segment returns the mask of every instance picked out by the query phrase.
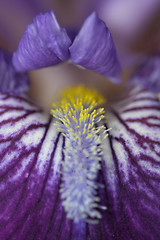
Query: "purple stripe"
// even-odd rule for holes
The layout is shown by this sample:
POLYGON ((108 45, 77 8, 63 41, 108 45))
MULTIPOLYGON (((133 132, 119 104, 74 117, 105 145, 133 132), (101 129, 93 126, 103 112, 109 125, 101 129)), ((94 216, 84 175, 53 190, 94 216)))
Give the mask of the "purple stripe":
POLYGON ((160 232, 159 226, 160 218, 160 207, 159 203, 160 193, 159 188, 160 176, 159 172, 160 162, 160 140, 158 132, 160 129, 160 118, 159 103, 154 95, 143 90, 135 89, 127 93, 127 97, 123 96, 117 103, 110 104, 108 111, 108 115, 106 129, 112 128, 109 132, 109 137, 105 139, 103 144, 104 152, 101 169, 98 176, 100 204, 106 206, 107 210, 100 211, 103 217, 99 224, 94 225, 82 222, 78 224, 74 224, 67 219, 60 199, 59 188, 61 182, 60 165, 58 161, 64 161, 64 155, 62 150, 65 146, 65 140, 61 134, 57 135, 50 119, 36 107, 27 102, 26 98, 20 98, 6 96, 0 97, 0 106, 1 108, 0 121, 1 126, 0 131, 1 136, 0 141, 0 205, 1 203, 0 212, 1 216, 0 227, 0 239, 33 240, 43 239, 50 240, 77 240, 81 239, 86 240, 126 240, 130 239, 137 240, 150 239, 159 240, 160 232), (14 119, 20 117, 23 121, 14 122, 14 119), (146 106, 148 107, 142 111, 136 111, 146 106), (21 117, 29 113, 32 113, 24 118, 21 117), (22 167, 24 163, 24 169, 18 174, 22 167), (11 125, 5 125, 6 120, 11 125), (16 112, 12 111, 15 106, 16 112), (153 105, 157 109, 152 109, 153 105), (131 111, 126 112, 127 108, 131 111))
POLYGON ((49 234, 47 238, 58 234, 61 227, 60 223, 57 224, 57 212, 59 215, 58 208, 62 209, 62 218, 64 218, 64 223, 68 230, 67 231, 70 236, 70 224, 64 215, 64 211, 59 198, 57 203, 57 196, 59 196, 59 183, 60 174, 55 171, 56 177, 53 183, 52 192, 48 189, 50 181, 53 179, 52 172, 55 160, 56 152, 62 139, 59 134, 56 139, 52 143, 52 153, 45 159, 42 161, 46 162, 43 175, 40 177, 37 171, 37 166, 41 158, 42 151, 46 145, 46 138, 48 138, 50 134, 49 130, 52 126, 51 117, 48 121, 48 116, 46 117, 39 109, 32 106, 28 102, 26 98, 20 97, 14 97, 4 96, 2 102, 2 97, 0 103, 1 107, 4 111, 1 117, 7 113, 7 119, 0 121, 2 131, 6 122, 13 125, 12 131, 16 130, 9 135, 7 130, 2 135, 0 143, 1 152, 0 156, 2 165, 4 161, 5 167, 0 170, 0 177, 1 181, 0 188, 1 196, 0 201, 4 209, 0 208, 0 211, 3 217, 0 223, 0 227, 1 231, 0 236, 1 238, 10 239, 16 238, 16 240, 25 239, 36 239, 43 238, 48 231, 49 234), (33 146, 25 145, 18 150, 18 144, 21 143, 25 136, 32 136, 32 132, 39 134, 40 129, 43 129, 40 141, 36 142, 33 146), (25 167, 23 171, 23 175, 19 175, 19 177, 10 184, 9 182, 9 178, 13 178, 17 170, 20 169, 23 163, 25 163, 25 167), (7 162, 5 162, 5 156, 10 152, 11 154, 16 153, 15 160, 12 156, 10 161, 6 158, 7 162), (17 131, 17 123, 22 124, 22 119, 28 124, 24 127, 22 127, 17 131), (19 112, 21 115, 15 118, 20 121, 15 121, 14 114, 13 108, 15 108, 15 112, 19 112), (56 219, 54 219, 49 223, 48 218, 51 217, 53 212, 55 212, 56 219), (46 206, 45 205, 50 198, 52 198, 52 207, 46 206), (9 218, 5 219, 5 215, 2 213, 7 213, 10 209, 9 218), (34 187, 32 192, 31 187, 33 183, 37 185, 36 192, 34 187), (30 161, 27 164, 27 159, 30 154, 33 154, 30 161), (44 220, 46 222, 44 228, 41 227, 44 220), (3 182, 6 184, 4 189, 1 188, 3 182), (28 123, 28 113, 29 113, 31 117, 28 123), (57 226, 57 233, 54 226, 55 222, 57 226), (9 104, 11 99, 13 99, 12 104, 14 105, 9 104), (43 211, 42 217, 39 211, 43 211), (8 143, 7 148, 3 145, 8 143), (43 122, 44 116, 46 120, 43 122), (33 194, 33 198, 29 196, 33 194), (58 207, 56 210, 56 203, 58 207), (24 115, 26 116, 24 120, 24 115))

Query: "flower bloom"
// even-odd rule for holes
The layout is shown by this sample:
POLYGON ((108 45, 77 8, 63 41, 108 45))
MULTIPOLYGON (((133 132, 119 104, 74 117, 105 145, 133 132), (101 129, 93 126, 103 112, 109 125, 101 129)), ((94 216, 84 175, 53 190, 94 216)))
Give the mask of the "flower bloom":
MULTIPOLYGON (((32 240, 44 239, 53 240, 81 240, 140 239, 159 239, 160 233, 159 224, 160 220, 159 187, 160 176, 159 172, 160 162, 160 104, 155 94, 138 87, 132 89, 128 88, 113 102, 104 103, 104 112, 102 108, 96 109, 97 105, 101 106, 104 98, 89 90, 75 90, 65 93, 66 98, 53 105, 52 113, 54 117, 44 112, 40 108, 33 104, 27 96, 23 95, 1 94, 0 99, 0 188, 0 239, 32 240), (92 218, 101 218, 94 225, 84 214, 92 218), (74 97, 80 95, 79 99, 74 97), (111 129, 107 134, 107 129, 111 129)), ((45 15, 39 15, 27 29, 21 42, 18 51, 13 55, 14 66, 19 70, 23 70, 57 64, 70 58, 74 62, 97 72, 114 78, 119 70, 113 43, 105 27, 95 14, 91 15, 86 21, 72 43, 65 30, 59 28, 52 12, 45 15), (94 50, 93 36, 100 27, 100 33, 104 31, 101 36, 108 36, 107 41, 96 36, 94 40, 97 46, 94 50), (104 52, 97 44, 103 44, 104 52), (50 44, 54 38, 54 45, 50 44), (75 51, 81 49, 77 55, 75 51)))

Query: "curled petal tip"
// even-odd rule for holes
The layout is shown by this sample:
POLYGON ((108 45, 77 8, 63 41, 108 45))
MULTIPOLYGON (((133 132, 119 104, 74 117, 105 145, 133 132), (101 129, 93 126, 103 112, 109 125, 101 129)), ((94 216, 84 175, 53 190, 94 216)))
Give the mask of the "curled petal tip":
POLYGON ((112 81, 117 83, 120 82, 120 77, 121 69, 116 53, 115 47, 109 30, 106 26, 104 22, 98 18, 97 14, 94 12, 87 18, 82 27, 79 33, 76 37, 73 43, 69 49, 70 50, 71 58, 74 63, 82 66, 83 67, 87 68, 107 77, 109 77, 112 81))
POLYGON ((13 63, 17 70, 22 71, 30 70, 39 68, 46 67, 57 64, 68 59, 69 57, 69 53, 68 49, 71 44, 71 41, 68 36, 65 29, 60 28, 60 27, 52 10, 44 14, 41 13, 34 18, 31 24, 27 26, 22 38, 19 44, 18 50, 14 53, 13 58, 13 63))

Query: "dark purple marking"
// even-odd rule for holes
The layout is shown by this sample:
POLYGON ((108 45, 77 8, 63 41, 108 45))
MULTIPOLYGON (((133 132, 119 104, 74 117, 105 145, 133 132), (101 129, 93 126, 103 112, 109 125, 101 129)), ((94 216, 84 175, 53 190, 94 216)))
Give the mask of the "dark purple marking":
POLYGON ((17 97, 4 95, 0 95, 0 127, 0 235, 0 239, 11 240, 9 239, 24 240, 94 240, 151 240, 159 240, 160 232, 159 224, 160 222, 160 190, 159 186, 160 180, 160 118, 159 103, 155 95, 140 89, 133 89, 121 98, 118 102, 108 105, 106 129, 112 128, 109 132, 109 136, 103 143, 104 152, 100 171, 98 176, 100 204, 106 206, 107 210, 101 210, 102 218, 97 225, 82 222, 76 225, 70 220, 66 219, 66 214, 63 208, 59 191, 59 187, 61 183, 61 163, 64 159, 65 138, 59 133, 58 135, 50 117, 28 101, 26 97, 21 96, 17 97), (13 114, 18 113, 18 117, 13 114))

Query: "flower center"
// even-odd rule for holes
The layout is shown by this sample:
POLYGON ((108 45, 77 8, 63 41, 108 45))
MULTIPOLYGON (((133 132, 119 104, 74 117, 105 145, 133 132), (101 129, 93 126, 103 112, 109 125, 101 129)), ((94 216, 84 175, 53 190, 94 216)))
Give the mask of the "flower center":
POLYGON ((77 222, 83 219, 90 221, 101 218, 101 215, 98 208, 105 208, 99 204, 100 200, 97 193, 98 185, 97 179, 99 170, 101 166, 100 162, 103 154, 102 147, 102 136, 105 132, 104 125, 100 126, 99 122, 104 118, 104 108, 95 109, 101 104, 105 102, 103 97, 96 91, 92 89, 86 88, 83 85, 66 90, 62 94, 62 99, 58 102, 52 104, 51 114, 58 120, 55 124, 59 130, 64 134, 66 141, 64 152, 65 158, 62 164, 62 182, 60 191, 63 204, 68 217, 77 222))

